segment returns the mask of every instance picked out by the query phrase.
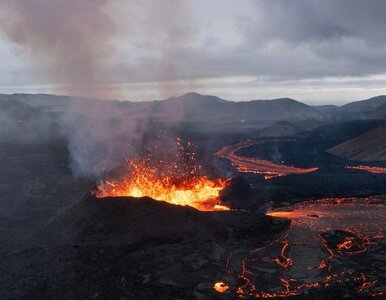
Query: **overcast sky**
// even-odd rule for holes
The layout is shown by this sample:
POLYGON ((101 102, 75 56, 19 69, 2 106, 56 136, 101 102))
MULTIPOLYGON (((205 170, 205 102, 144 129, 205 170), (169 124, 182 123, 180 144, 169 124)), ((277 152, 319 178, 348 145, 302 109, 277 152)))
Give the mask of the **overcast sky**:
POLYGON ((196 0, 192 1, 174 0, 2 0, 0 7, 1 28, 0 39, 0 93, 35 92, 90 95, 94 97, 139 100, 160 99, 192 91, 214 95, 231 100, 269 99, 283 97, 290 97, 312 104, 334 103, 339 104, 354 100, 359 100, 386 93, 386 1, 382 0, 290 0, 196 0))

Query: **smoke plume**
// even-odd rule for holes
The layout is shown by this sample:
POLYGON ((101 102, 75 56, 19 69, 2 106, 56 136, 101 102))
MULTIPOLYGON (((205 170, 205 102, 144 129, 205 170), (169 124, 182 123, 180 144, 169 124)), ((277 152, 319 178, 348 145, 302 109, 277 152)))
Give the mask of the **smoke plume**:
POLYGON ((19 47, 18 49, 35 71, 37 76, 42 77, 51 84, 63 84, 70 94, 80 94, 94 96, 93 89, 93 84, 97 83, 99 79, 98 75, 102 72, 104 61, 114 51, 110 43, 116 32, 116 25, 113 19, 108 13, 109 0, 33 0, 4 0, 0 7, 2 12, 1 21, 2 32, 19 47))
MULTIPOLYGON (((32 68, 38 80, 58 87, 69 95, 95 98, 118 97, 116 90, 109 92, 108 88, 101 92, 100 85, 123 82, 139 76, 159 78, 167 80, 178 77, 180 72, 187 71, 169 58, 185 47, 190 33, 185 25, 188 18, 182 1, 153 1, 143 0, 130 2, 128 15, 115 9, 122 3, 116 0, 4 0, 0 5, 0 31, 15 44, 17 50, 32 68), (155 60, 150 54, 146 54, 148 64, 126 65, 123 60, 120 64, 116 39, 129 37, 129 31, 137 40, 124 42, 137 45, 148 44, 158 52, 155 60)), ((99 177, 117 166, 124 161, 124 157, 136 153, 143 142, 143 136, 149 131, 148 124, 151 113, 142 108, 140 114, 121 110, 121 106, 114 102, 104 104, 73 97, 58 122, 69 143, 71 166, 75 174, 84 177, 99 177)), ((170 94, 171 90, 165 91, 161 84, 159 91, 160 95, 170 94)), ((141 56, 141 51, 137 51, 132 57, 141 56)))

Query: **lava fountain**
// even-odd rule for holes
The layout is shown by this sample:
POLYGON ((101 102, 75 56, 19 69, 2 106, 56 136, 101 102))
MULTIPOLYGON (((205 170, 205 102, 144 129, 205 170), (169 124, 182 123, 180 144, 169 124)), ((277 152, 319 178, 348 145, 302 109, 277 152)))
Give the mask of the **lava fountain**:
POLYGON ((172 204, 179 205, 188 205, 202 211, 229 210, 229 208, 223 205, 219 198, 219 193, 226 185, 227 179, 219 179, 211 180, 206 176, 200 175, 201 165, 197 164, 196 153, 192 151, 193 145, 189 142, 186 148, 182 146, 181 140, 177 138, 176 143, 177 151, 173 160, 167 159, 160 159, 159 149, 156 145, 147 153, 136 159, 127 159, 127 169, 124 175, 117 179, 102 181, 98 187, 96 194, 98 198, 111 196, 116 197, 142 197, 147 196, 156 200, 165 201, 172 204))

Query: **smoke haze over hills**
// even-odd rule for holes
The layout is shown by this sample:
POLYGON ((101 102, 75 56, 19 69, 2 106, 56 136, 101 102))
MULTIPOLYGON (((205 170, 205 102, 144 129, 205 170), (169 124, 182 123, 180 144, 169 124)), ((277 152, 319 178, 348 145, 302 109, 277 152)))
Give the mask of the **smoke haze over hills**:
POLYGON ((204 132, 215 135, 223 132, 234 133, 246 131, 253 133, 257 137, 277 137, 294 134, 306 130, 310 130, 325 123, 343 121, 371 119, 385 119, 382 115, 377 114, 381 108, 385 97, 381 96, 349 104, 341 107, 335 106, 321 109, 307 105, 292 99, 257 100, 245 102, 237 102, 227 101, 217 97, 190 93, 177 97, 173 97, 162 101, 144 102, 101 101, 84 98, 74 98, 50 95, 1 95, 0 100, 2 129, 0 133, 2 139, 11 139, 24 142, 44 140, 58 135, 66 137, 70 152, 71 166, 74 174, 83 177, 98 178, 121 165, 126 157, 130 157, 141 151, 147 142, 149 132, 160 132, 164 130, 163 138, 171 142, 181 129, 195 132, 204 132))

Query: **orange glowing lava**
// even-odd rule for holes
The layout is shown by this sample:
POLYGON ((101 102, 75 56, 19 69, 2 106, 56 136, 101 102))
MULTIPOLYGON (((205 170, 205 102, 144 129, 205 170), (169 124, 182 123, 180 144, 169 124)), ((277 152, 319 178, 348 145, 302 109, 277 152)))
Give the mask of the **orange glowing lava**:
POLYGON ((227 146, 218 151, 215 155, 222 158, 228 159, 237 170, 238 172, 245 173, 249 173, 262 174, 266 180, 268 180, 275 177, 284 176, 291 174, 303 174, 313 172, 318 170, 318 167, 310 168, 299 168, 291 166, 285 165, 276 164, 270 161, 261 159, 255 158, 246 157, 237 155, 236 152, 243 148, 244 148, 261 143, 263 142, 258 141, 253 141, 247 140, 233 145, 227 146))
POLYGON ((224 210, 229 210, 229 208, 223 205, 219 198, 219 193, 226 185, 227 180, 223 179, 212 180, 205 176, 198 175, 200 168, 196 163, 196 158, 193 152, 186 152, 181 145, 181 141, 177 138, 178 151, 172 162, 161 159, 154 159, 157 153, 152 152, 144 158, 135 160, 127 160, 128 171, 124 176, 116 180, 103 181, 98 187, 96 194, 97 197, 106 197, 110 196, 119 197, 125 196, 138 197, 149 197, 177 205, 187 205, 203 211, 224 210))
POLYGON ((238 250, 231 252, 228 257, 225 271, 227 275, 232 274, 240 280, 239 284, 233 285, 224 280, 230 287, 230 291, 236 290, 238 298, 250 299, 255 298, 289 298, 312 292, 317 293, 323 290, 328 290, 327 294, 336 291, 349 289, 352 296, 365 297, 384 297, 386 293, 383 273, 384 267, 386 218, 385 199, 376 197, 367 198, 327 198, 295 204, 288 209, 269 211, 268 216, 291 219, 291 224, 287 232, 283 233, 278 239, 263 247, 246 250, 238 250))
POLYGON ((229 286, 227 285, 223 282, 217 282, 214 284, 214 288, 217 292, 222 293, 226 292, 225 291, 229 289, 229 286))
POLYGON ((353 247, 354 243, 354 238, 352 237, 346 237, 344 242, 341 242, 343 243, 337 245, 337 249, 341 251, 349 250, 353 247))
POLYGON ((360 166, 346 166, 345 168, 349 169, 360 170, 361 170, 376 174, 386 174, 386 168, 384 167, 377 167, 362 165, 358 165, 360 166))

